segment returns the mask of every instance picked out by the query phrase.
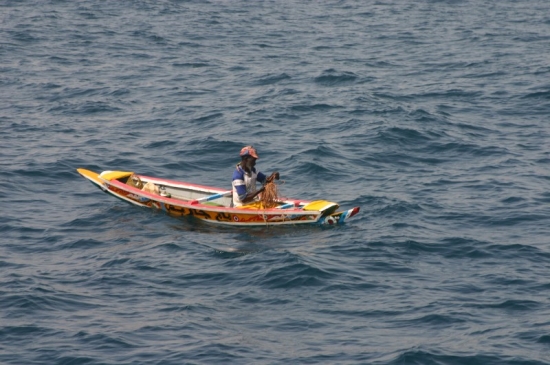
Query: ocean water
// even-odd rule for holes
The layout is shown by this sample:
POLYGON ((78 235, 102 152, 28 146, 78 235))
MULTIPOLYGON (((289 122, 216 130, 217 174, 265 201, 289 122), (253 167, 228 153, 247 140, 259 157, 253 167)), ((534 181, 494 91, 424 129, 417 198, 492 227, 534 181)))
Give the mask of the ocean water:
POLYGON ((550 4, 543 0, 301 1, 0 1, 0 310, 0 364, 325 364, 550 365, 550 4), (258 169, 281 172, 280 193, 291 198, 336 200, 344 208, 361 206, 361 214, 342 227, 249 228, 219 227, 138 208, 102 193, 76 173, 78 167, 99 171, 117 169, 228 188, 240 147, 252 143, 259 151, 258 169))

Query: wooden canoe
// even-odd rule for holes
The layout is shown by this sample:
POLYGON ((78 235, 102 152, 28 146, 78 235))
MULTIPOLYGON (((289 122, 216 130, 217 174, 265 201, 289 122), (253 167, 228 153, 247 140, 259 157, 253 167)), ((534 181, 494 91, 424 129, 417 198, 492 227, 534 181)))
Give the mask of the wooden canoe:
POLYGON ((359 206, 348 210, 337 211, 339 204, 323 200, 309 201, 290 199, 281 200, 275 208, 264 209, 258 201, 242 207, 232 207, 232 192, 218 188, 171 180, 135 174, 127 171, 105 171, 99 174, 89 170, 81 168, 76 170, 85 178, 105 192, 134 205, 161 210, 172 216, 191 216, 204 221, 216 224, 242 226, 288 225, 317 224, 342 224, 359 212, 359 206))

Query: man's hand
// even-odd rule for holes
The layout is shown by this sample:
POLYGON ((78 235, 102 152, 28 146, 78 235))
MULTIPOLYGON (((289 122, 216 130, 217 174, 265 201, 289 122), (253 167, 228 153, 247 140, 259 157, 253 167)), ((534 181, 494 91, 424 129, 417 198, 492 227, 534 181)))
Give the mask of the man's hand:
POLYGON ((242 200, 242 203, 247 203, 254 200, 255 197, 261 193, 265 191, 265 186, 262 186, 262 187, 254 192, 248 193, 246 197, 242 200))
POLYGON ((280 179, 280 175, 279 172, 273 172, 266 180, 266 182, 271 182, 274 180, 272 179, 278 180, 280 179))

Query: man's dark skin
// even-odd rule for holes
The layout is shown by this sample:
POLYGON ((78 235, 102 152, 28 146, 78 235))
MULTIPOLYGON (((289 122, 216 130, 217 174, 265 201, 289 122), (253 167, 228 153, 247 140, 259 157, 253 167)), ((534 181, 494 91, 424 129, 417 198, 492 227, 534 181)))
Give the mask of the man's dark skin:
MULTIPOLYGON (((249 155, 242 157, 241 166, 246 173, 250 174, 252 170, 256 163, 256 159, 249 155)), ((262 186, 259 190, 249 193, 242 201, 243 203, 247 203, 253 200, 254 198, 265 190, 265 186, 262 186)), ((280 177, 279 172, 273 172, 270 176, 266 178, 266 183, 273 181, 273 179, 279 180, 280 177)))

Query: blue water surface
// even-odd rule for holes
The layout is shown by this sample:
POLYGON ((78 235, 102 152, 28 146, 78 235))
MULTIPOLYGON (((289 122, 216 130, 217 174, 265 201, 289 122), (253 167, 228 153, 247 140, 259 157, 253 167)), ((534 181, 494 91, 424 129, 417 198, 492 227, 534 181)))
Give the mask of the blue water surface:
POLYGON ((20 1, 0 0, 0 203, 0 364, 419 364, 550 365, 550 3, 542 0, 313 1, 20 1), (361 214, 342 227, 254 228, 218 227, 135 207, 102 193, 77 174, 76 169, 121 170, 227 188, 241 147, 252 143, 259 151, 258 169, 281 172, 280 194, 288 197, 337 201, 343 208, 361 206, 361 214))

